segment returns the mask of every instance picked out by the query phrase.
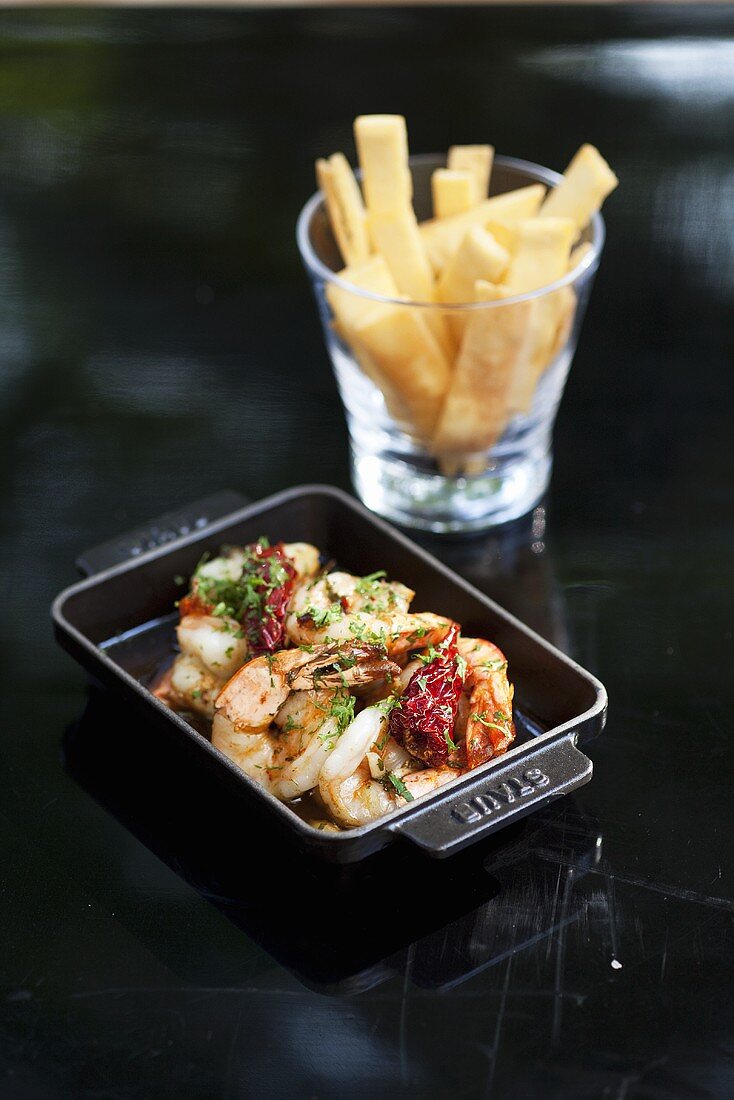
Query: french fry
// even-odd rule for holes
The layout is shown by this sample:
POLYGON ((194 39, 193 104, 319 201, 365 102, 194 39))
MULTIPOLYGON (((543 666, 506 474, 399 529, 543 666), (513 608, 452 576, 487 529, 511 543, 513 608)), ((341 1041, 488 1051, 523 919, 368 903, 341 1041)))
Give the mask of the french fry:
POLYGON ((618 185, 618 179, 594 145, 584 144, 578 151, 565 171, 563 181, 555 188, 550 191, 539 213, 539 217, 572 217, 578 231, 582 231, 600 208, 604 200, 618 185))
POLYGON ((505 279, 506 284, 516 294, 533 291, 553 282, 563 276, 567 271, 571 246, 576 233, 575 225, 570 218, 531 218, 518 224, 516 250, 505 279))
MULTIPOLYGON (((516 365, 525 353, 531 302, 518 302, 474 312, 467 324, 451 382, 432 443, 444 470, 456 472, 458 466, 463 465, 467 454, 488 449, 500 438, 508 419, 508 392, 516 365)), ((505 288, 480 280, 475 285, 474 296, 477 301, 498 301, 509 295, 505 288)))
POLYGON ((561 351, 570 337, 576 313, 577 297, 571 286, 563 288, 558 292, 561 302, 557 312, 558 314, 556 329, 546 362, 541 365, 541 374, 561 351))
MULTIPOLYGON (((380 316, 384 304, 329 283, 326 287, 326 296, 336 317, 331 326, 339 337, 350 346, 362 370, 382 392, 390 415, 400 423, 410 423, 410 412, 394 378, 383 370, 360 340, 358 330, 359 324, 368 324, 370 317, 380 316)), ((395 282, 383 257, 378 254, 373 256, 363 264, 345 268, 339 272, 339 277, 356 288, 389 297, 397 297, 398 293, 395 282)))
POLYGON ((517 235, 517 227, 503 224, 501 222, 489 221, 484 227, 507 252, 511 254, 515 250, 517 235))
POLYGON ((487 197, 490 177, 494 155, 494 148, 489 145, 469 145, 465 146, 452 146, 449 150, 447 163, 448 169, 467 170, 471 172, 475 181, 475 202, 478 203, 487 197))
POLYGON ((437 283, 436 296, 438 301, 450 303, 469 302, 474 300, 475 285, 478 279, 494 284, 500 282, 508 268, 510 261, 510 255, 496 240, 491 233, 479 226, 472 226, 466 232, 456 252, 444 269, 437 283))
POLYGON ((420 439, 427 441, 433 432, 450 379, 450 365, 438 342, 425 322, 412 307, 376 303, 376 308, 357 324, 354 331, 356 342, 367 354, 374 367, 386 380, 392 391, 398 395, 407 412, 410 431, 420 439))
MULTIPOLYGON (((405 120, 402 116, 370 115, 355 119, 354 130, 363 177, 368 213, 368 229, 377 251, 383 255, 395 280, 399 293, 414 301, 429 302, 433 300, 433 273, 425 253, 412 205, 412 179, 408 163, 408 147, 405 120)), ((427 321, 446 353, 450 352, 450 342, 444 317, 434 312, 427 321)))
POLYGON ((410 413, 400 392, 392 379, 381 370, 378 364, 362 344, 354 331, 347 337, 346 333, 338 322, 333 322, 332 327, 338 336, 349 345, 362 371, 375 385, 381 392, 390 416, 397 422, 406 426, 410 426, 410 413))
MULTIPOLYGON (((518 228, 517 248, 506 277, 506 286, 515 294, 533 291, 554 282, 567 273, 571 247, 576 231, 575 223, 569 218, 535 218, 523 222, 518 228)), ((551 349, 567 302, 566 287, 532 300, 528 321, 528 339, 523 357, 516 365, 509 396, 511 412, 524 411, 529 407, 539 378, 549 363, 551 349)))
POLYGON ((328 216, 344 262, 349 265, 361 263, 369 257, 371 251, 366 222, 366 212, 359 187, 347 159, 340 153, 335 153, 328 160, 320 159, 316 162, 317 182, 324 195, 328 216))
POLYGON ((508 399, 511 414, 529 411, 539 379, 563 346, 572 326, 576 303, 576 296, 570 287, 566 286, 529 303, 532 307, 528 328, 528 340, 526 351, 518 365, 513 378, 508 399))
POLYGON ((403 210, 412 204, 412 177, 409 169, 407 131, 404 117, 397 115, 367 115, 355 118, 354 133, 359 159, 363 174, 363 184, 367 207, 371 214, 389 214, 403 210))
MULTIPOLYGON (((414 302, 433 302, 435 292, 432 270, 425 254, 416 219, 412 207, 390 215, 369 215, 368 220, 371 234, 377 249, 385 259, 396 284, 399 294, 414 302)), ((426 320, 445 354, 452 355, 452 347, 445 317, 437 311, 433 310, 427 313, 426 320)))
POLYGON ((534 184, 487 199, 466 213, 443 219, 434 219, 421 223, 419 229, 428 258, 437 275, 441 272, 461 242, 467 230, 474 225, 485 227, 490 224, 504 226, 513 230, 520 221, 531 218, 537 213, 546 190, 541 184, 534 184))
MULTIPOLYGON (((347 267, 338 273, 340 278, 357 289, 393 298, 398 296, 397 286, 383 257, 379 254, 371 257, 362 264, 347 267)), ((326 283, 326 296, 338 322, 348 338, 360 320, 364 318, 377 303, 373 300, 343 289, 332 283, 326 283)))
POLYGON ((431 179, 434 216, 438 218, 443 218, 466 212, 476 205, 476 179, 472 172, 465 170, 453 170, 445 168, 439 168, 434 171, 431 179))
POLYGON ((434 290, 432 270, 425 253, 413 210, 409 208, 386 214, 368 214, 369 229, 377 250, 384 258, 393 276, 399 293, 414 301, 428 302, 433 300, 434 290))
MULTIPOLYGON (((436 297, 438 301, 449 303, 466 303, 474 300, 475 287, 478 280, 483 280, 489 283, 499 283, 506 271, 510 261, 510 255, 489 232, 478 226, 472 226, 466 233, 456 252, 446 266, 436 286, 436 297)), ((457 311, 447 314, 447 323, 456 347, 461 343, 468 317, 457 311)))

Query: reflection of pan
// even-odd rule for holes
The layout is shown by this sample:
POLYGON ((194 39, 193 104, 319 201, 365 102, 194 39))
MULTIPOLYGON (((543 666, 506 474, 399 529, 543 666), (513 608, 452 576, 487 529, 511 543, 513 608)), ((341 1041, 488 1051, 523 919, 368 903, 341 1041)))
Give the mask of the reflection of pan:
POLYGON ((365 857, 404 837, 435 857, 450 855, 591 779, 591 761, 576 748, 576 739, 590 737, 603 727, 607 696, 600 682, 392 528, 381 522, 347 495, 329 487, 307 487, 290 490, 212 522, 210 510, 201 512, 202 519, 151 525, 166 537, 159 549, 146 550, 158 536, 126 537, 86 556, 86 563, 102 571, 69 589, 56 600, 53 612, 58 638, 96 677, 130 698, 167 727, 178 757, 190 749, 221 781, 261 813, 267 829, 281 826, 305 849, 337 862, 351 862, 365 857), (380 821, 341 833, 315 830, 246 775, 187 723, 150 694, 140 681, 143 665, 170 652, 170 608, 182 589, 173 578, 190 574, 204 551, 215 552, 223 542, 245 543, 265 534, 273 541, 310 540, 361 574, 380 566, 418 592, 416 605, 458 618, 467 633, 490 637, 506 653, 512 673, 522 734, 507 754, 446 785, 428 800, 406 805, 380 821))
MULTIPOLYGON (((156 724, 141 725, 137 710, 93 688, 83 715, 65 734, 65 765, 74 778, 157 855, 304 984, 321 992, 361 992, 408 968, 416 984, 450 987, 507 954, 551 932, 557 925, 518 936, 517 922, 510 928, 503 916, 510 904, 522 919, 529 853, 553 847, 555 811, 544 810, 531 830, 520 823, 445 862, 432 861, 409 846, 395 846, 350 869, 295 854, 287 839, 264 829, 240 801, 222 799, 216 776, 201 772, 195 757, 176 761, 175 783, 171 781, 170 741, 156 724), (114 760, 110 758, 109 744, 115 744, 114 760)), ((577 839, 578 854, 563 854, 570 868, 576 867, 594 847, 594 835, 586 829, 577 839)), ((551 887, 557 889, 558 867, 551 887)))

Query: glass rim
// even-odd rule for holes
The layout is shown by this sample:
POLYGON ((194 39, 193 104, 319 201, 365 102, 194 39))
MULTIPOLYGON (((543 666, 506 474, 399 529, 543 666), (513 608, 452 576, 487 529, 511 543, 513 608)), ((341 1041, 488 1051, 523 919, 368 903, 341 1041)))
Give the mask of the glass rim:
MULTIPOLYGON (((455 303, 425 302, 387 296, 358 287, 342 278, 318 258, 310 242, 309 229, 314 214, 324 200, 321 190, 317 190, 306 202, 299 215, 296 227, 296 240, 303 260, 310 272, 341 289, 358 297, 385 304, 446 312, 481 310, 534 300, 575 282, 597 269, 606 237, 605 222, 600 212, 595 213, 591 220, 592 235, 591 246, 579 263, 558 280, 531 291, 492 301, 455 303)), ((551 169, 520 158, 496 155, 493 163, 504 167, 518 170, 551 187, 557 187, 564 175, 551 169)), ((443 154, 418 154, 409 157, 409 164, 426 164, 433 161, 446 162, 443 154)), ((362 173, 359 169, 354 172, 357 179, 361 179, 362 173)))

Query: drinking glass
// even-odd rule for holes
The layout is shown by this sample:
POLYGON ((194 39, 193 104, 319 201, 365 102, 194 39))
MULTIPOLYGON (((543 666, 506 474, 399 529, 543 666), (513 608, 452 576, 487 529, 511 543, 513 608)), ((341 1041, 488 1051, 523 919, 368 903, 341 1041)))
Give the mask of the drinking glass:
MULTIPOLYGON (((343 264, 332 233, 320 191, 303 208, 296 227, 299 249, 312 284, 349 430, 353 484, 359 497, 373 511, 401 525, 434 532, 474 532, 512 520, 530 511, 545 493, 552 472, 552 431, 605 238, 603 218, 597 213, 575 247, 576 262, 562 279, 538 290, 508 298, 455 305, 409 302, 360 289, 338 277, 343 264), (436 430, 433 362, 426 364, 413 337, 420 330, 430 359, 441 338, 451 340, 456 357, 444 357, 450 371, 457 371, 458 358, 471 341, 475 372, 485 343, 494 364, 491 384, 484 377, 452 407, 448 447, 439 444, 436 430), (350 314, 382 305, 392 317, 377 346, 348 338, 335 316, 330 301, 337 293, 350 314), (535 353, 504 355, 501 349, 510 347, 532 325, 535 353), (497 368, 497 333, 502 341, 497 368)), ((563 177, 545 167, 499 155, 494 162, 490 196, 539 182, 553 188, 563 177)), ((446 164, 445 156, 411 157, 415 211, 419 221, 432 217, 431 173, 446 164)))

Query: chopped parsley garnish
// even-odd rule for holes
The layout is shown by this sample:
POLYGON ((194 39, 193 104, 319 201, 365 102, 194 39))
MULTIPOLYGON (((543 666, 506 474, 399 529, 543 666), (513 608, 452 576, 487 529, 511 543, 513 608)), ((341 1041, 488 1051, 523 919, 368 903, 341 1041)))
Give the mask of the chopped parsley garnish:
POLYGON ((369 595, 374 591, 375 587, 379 587, 379 581, 386 577, 386 570, 379 570, 361 578, 357 583, 355 587, 357 592, 363 595, 369 595))
POLYGON ((466 679, 467 669, 467 663, 463 656, 459 654, 456 659, 457 670, 462 679, 462 680, 466 679))
POLYGON ((394 772, 388 772, 385 778, 388 782, 390 782, 397 792, 406 802, 410 802, 414 800, 414 797, 408 789, 404 782, 394 772))
POLYGON ((424 654, 416 654, 417 659, 418 659, 426 665, 439 658, 441 655, 437 649, 432 644, 424 654))
POLYGON ((416 682, 421 691, 425 691, 427 688, 427 676, 420 676, 416 682))
POLYGON ((392 695, 374 705, 386 718, 394 709, 401 706, 401 700, 398 696, 392 695))
POLYGON ((206 554, 200 561, 193 576, 192 594, 209 607, 212 615, 225 620, 234 620, 241 629, 234 637, 244 637, 246 631, 249 642, 256 648, 276 648, 277 637, 270 642, 270 635, 278 630, 273 618, 276 613, 276 603, 283 604, 294 574, 293 566, 286 560, 279 560, 279 551, 271 549, 267 540, 261 540, 244 548, 240 572, 238 578, 210 576, 205 567, 209 559, 206 554))
POLYGON ((325 723, 326 729, 322 728, 318 733, 319 738, 327 749, 331 749, 334 742, 354 719, 354 708, 356 701, 355 697, 341 691, 334 697, 328 712, 330 718, 334 720, 332 724, 329 720, 325 723))
MULTIPOLYGON (((496 722, 492 722, 487 718, 486 713, 482 712, 473 716, 474 721, 479 722, 487 728, 492 728, 497 730, 501 733, 507 735, 509 731, 507 728, 500 725, 496 722)), ((497 711, 494 716, 501 721, 508 723, 509 719, 503 712, 497 711)))
POLYGON ((338 733, 341 734, 351 723, 355 719, 354 710, 356 699, 354 696, 350 695, 345 696, 338 694, 333 701, 330 710, 330 715, 336 720, 338 733))
POLYGON ((481 663, 479 667, 484 668, 490 671, 501 671, 507 668, 507 661, 499 659, 491 659, 481 663))
POLYGON ((355 584, 355 591, 364 598, 363 610, 379 613, 386 611, 389 604, 394 605, 396 601, 394 593, 384 580, 386 574, 384 570, 380 570, 363 577, 355 584))
POLYGON ((305 611, 298 615, 299 622, 310 619, 315 627, 319 629, 342 618, 343 612, 341 605, 337 603, 333 603, 330 607, 325 609, 317 608, 312 605, 308 606, 305 611))
POLYGON ((378 631, 371 630, 365 621, 355 616, 349 623, 349 630, 357 639, 368 644, 378 645, 386 649, 387 636, 384 627, 378 631))

